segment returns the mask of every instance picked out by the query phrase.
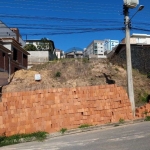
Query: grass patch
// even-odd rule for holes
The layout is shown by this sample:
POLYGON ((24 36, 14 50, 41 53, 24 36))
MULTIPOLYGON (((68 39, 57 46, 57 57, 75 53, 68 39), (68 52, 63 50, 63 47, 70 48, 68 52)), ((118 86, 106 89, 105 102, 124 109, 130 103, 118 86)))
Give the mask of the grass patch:
POLYGON ((81 125, 77 128, 86 128, 91 126, 93 126, 88 124, 84 124, 82 125, 81 125))
POLYGON ((67 130, 67 128, 62 128, 60 131, 60 133, 64 134, 67 130))
POLYGON ((29 134, 17 134, 10 136, 6 136, 4 135, 0 136, 0 147, 8 145, 16 144, 24 142, 29 142, 34 140, 41 141, 42 141, 46 139, 48 133, 47 132, 39 131, 37 132, 36 132, 29 134))
POLYGON ((119 124, 115 124, 114 127, 120 126, 119 125, 119 124))
POLYGON ((144 102, 145 103, 149 102, 148 101, 149 94, 144 91, 145 92, 141 92, 139 95, 140 101, 144 102))
POLYGON ((119 69, 117 68, 114 69, 117 71, 119 71, 119 69))
POLYGON ((61 77, 61 72, 57 71, 59 72, 56 72, 55 77, 61 77))
POLYGON ((120 118, 119 121, 120 124, 123 124, 125 122, 124 119, 120 118))
POLYGON ((147 73, 147 78, 149 78, 150 80, 150 72, 147 73))
POLYGON ((87 58, 83 58, 82 61, 84 63, 89 63, 89 59, 87 58))
POLYGON ((144 120, 145 121, 150 121, 150 116, 146 116, 144 120))

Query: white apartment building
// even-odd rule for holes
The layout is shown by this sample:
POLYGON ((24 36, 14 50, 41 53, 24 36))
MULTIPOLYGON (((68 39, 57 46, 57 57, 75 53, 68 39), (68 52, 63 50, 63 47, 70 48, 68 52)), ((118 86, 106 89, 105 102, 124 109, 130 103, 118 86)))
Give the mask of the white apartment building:
POLYGON ((108 39, 103 41, 105 41, 104 48, 105 46, 105 51, 112 51, 114 47, 115 47, 119 44, 119 40, 112 40, 108 39))
MULTIPOLYGON (((150 35, 146 34, 141 34, 133 33, 130 37, 130 44, 150 44, 150 35)), ((121 43, 125 43, 125 37, 121 42, 121 43)))
POLYGON ((91 42, 87 47, 87 48, 84 49, 84 55, 85 57, 94 58, 106 58, 106 56, 104 54, 105 51, 104 46, 104 41, 100 40, 95 40, 91 42))

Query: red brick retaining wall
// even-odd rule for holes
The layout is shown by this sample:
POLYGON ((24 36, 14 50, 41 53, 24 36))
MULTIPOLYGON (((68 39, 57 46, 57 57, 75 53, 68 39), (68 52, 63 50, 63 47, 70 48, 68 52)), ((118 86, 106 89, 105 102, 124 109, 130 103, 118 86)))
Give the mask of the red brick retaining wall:
POLYGON ((136 108, 136 118, 143 118, 147 115, 150 116, 150 103, 147 104, 138 108, 136 108))
POLYGON ((68 129, 72 128, 76 128, 80 125, 85 124, 89 124, 93 125, 102 124, 113 122, 118 122, 120 119, 129 120, 133 119, 131 111, 131 106, 129 100, 125 91, 122 87, 118 87, 115 85, 104 85, 100 86, 83 87, 71 88, 66 88, 54 89, 42 90, 23 92, 7 93, 3 93, 2 98, 2 102, 0 102, 0 134, 5 133, 7 135, 11 135, 19 133, 29 133, 37 131, 41 131, 54 132, 58 131, 62 128, 66 128, 68 129))

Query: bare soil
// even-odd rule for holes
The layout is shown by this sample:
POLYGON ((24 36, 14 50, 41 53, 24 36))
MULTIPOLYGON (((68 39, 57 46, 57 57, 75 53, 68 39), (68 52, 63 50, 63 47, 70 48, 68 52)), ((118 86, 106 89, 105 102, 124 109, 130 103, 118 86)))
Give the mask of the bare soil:
MULTIPOLYGON (((41 89, 55 88, 70 87, 91 86, 94 85, 117 84, 119 86, 123 86, 126 91, 127 86, 126 81, 126 69, 123 68, 119 66, 114 65, 107 60, 105 59, 89 59, 91 60, 83 59, 61 59, 63 60, 59 60, 50 62, 43 64, 38 65, 34 65, 31 69, 27 70, 20 70, 16 72, 12 75, 12 79, 9 85, 5 86, 2 88, 2 92, 6 92, 27 91, 41 89), (41 81, 35 81, 34 77, 35 75, 36 74, 40 74, 42 79, 41 81)), ((146 92, 146 94, 150 94, 150 79, 148 79, 146 75, 140 73, 136 70, 133 70, 134 89, 136 106, 137 105, 138 106, 142 105, 145 101, 143 101, 141 97, 145 95, 146 92)))

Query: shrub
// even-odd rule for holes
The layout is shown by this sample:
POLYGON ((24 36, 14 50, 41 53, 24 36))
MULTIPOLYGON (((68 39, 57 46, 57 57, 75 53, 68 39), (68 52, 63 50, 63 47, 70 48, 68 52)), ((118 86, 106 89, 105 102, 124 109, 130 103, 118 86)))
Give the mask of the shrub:
POLYGON ((147 78, 149 78, 150 80, 150 72, 147 73, 147 78))
POLYGON ((145 91, 142 93, 141 92, 139 97, 141 101, 147 103, 149 98, 148 92, 147 94, 145 91))
POLYGON ((84 58, 82 59, 83 63, 89 63, 89 59, 88 58, 84 58))
POLYGON ((123 124, 125 122, 124 119, 120 118, 119 121, 119 123, 123 124))
POLYGON ((47 132, 39 131, 37 132, 36 132, 28 134, 16 134, 8 137, 4 135, 0 136, 0 147, 3 146, 15 144, 23 142, 31 141, 35 140, 40 141, 44 141, 42 140, 46 139, 47 135, 47 132))
POLYGON ((79 128, 86 128, 92 126, 88 124, 82 124, 84 125, 80 125, 79 128))
POLYGON ((145 119, 145 121, 150 121, 150 116, 146 116, 145 119))
POLYGON ((59 131, 63 134, 67 131, 67 128, 63 128, 59 131))
POLYGON ((56 72, 55 77, 60 77, 61 76, 61 72, 56 72))

